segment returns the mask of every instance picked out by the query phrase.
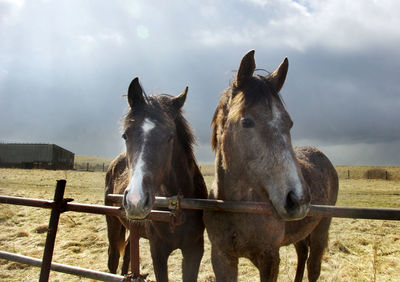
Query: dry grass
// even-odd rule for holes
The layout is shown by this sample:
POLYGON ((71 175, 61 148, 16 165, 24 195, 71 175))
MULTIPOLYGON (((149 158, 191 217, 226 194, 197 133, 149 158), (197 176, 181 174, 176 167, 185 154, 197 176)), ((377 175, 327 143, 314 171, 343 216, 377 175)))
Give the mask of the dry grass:
MULTIPOLYGON (((322 266, 321 281, 373 281, 376 275, 376 281, 399 281, 400 273, 400 222, 347 219, 333 219, 330 238, 329 248, 324 257, 322 266)), ((98 172, 27 170, 0 169, 0 194, 35 198, 52 199, 57 178, 67 178, 66 197, 74 198, 76 202, 99 204, 103 202, 104 173, 98 172)), ((54 261, 107 272, 107 241, 105 216, 67 212, 61 215, 60 224, 55 247, 54 261)), ((2 204, 0 210, 0 250, 41 258, 43 250, 50 210, 27 207, 6 205, 2 204)), ((400 181, 370 180, 360 179, 341 179, 338 205, 399 208, 400 204, 400 181)), ((25 281, 38 280, 40 269, 3 260, 0 260, 0 281, 25 281)), ((281 260, 279 281, 292 281, 295 275, 296 259, 294 248, 290 246, 281 248, 281 260)), ((206 245, 199 276, 199 281, 214 281, 210 258, 210 244, 206 237, 206 245)), ((141 273, 150 273, 149 279, 155 280, 147 241, 141 238, 141 273)), ((239 269, 239 281, 258 281, 258 272, 247 259, 241 259, 239 269)), ((181 281, 181 258, 180 251, 176 251, 169 259, 170 281, 181 281)), ((61 273, 51 272, 50 281, 90 281, 61 273)), ((211 185, 214 170, 212 165, 201 164, 207 185, 211 185)), ((364 168, 350 168, 355 172, 364 168)))
POLYGON ((215 172, 215 168, 214 164, 207 164, 201 163, 203 164, 199 164, 199 166, 203 176, 205 177, 207 176, 211 176, 213 179, 215 172))

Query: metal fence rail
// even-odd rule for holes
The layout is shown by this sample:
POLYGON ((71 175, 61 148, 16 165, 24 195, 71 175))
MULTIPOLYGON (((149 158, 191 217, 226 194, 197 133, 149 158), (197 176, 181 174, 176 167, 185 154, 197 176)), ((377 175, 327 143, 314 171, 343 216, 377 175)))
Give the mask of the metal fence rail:
MULTIPOLYGON (((108 215, 117 216, 122 216, 126 213, 121 207, 90 204, 75 203, 69 202, 73 199, 64 199, 64 205, 59 207, 65 210, 62 211, 69 211, 87 213, 108 215)), ((25 198, 9 196, 0 196, 0 203, 7 204, 19 205, 35 207, 51 209, 58 207, 54 201, 31 198, 25 198)), ((171 215, 171 213, 167 211, 161 211, 153 210, 150 215, 148 219, 158 221, 168 221, 171 215)))
MULTIPOLYGON (((176 197, 156 197, 155 207, 160 208, 172 208, 176 205, 175 202, 180 201, 179 206, 183 209, 198 209, 228 212, 265 214, 271 214, 272 210, 270 205, 264 202, 247 202, 227 201, 203 199, 194 199, 184 198, 180 199, 176 197)), ((378 220, 400 220, 400 209, 378 208, 350 207, 337 206, 319 205, 311 205, 308 216, 335 217, 346 218, 373 219, 378 220)), ((123 195, 113 194, 107 196, 109 200, 115 203, 121 203, 123 195)))
MULTIPOLYGON (((138 246, 139 237, 137 233, 131 232, 130 239, 137 247, 131 257, 136 259, 131 259, 131 267, 134 272, 130 275, 117 277, 116 279, 124 278, 121 280, 114 280, 113 276, 109 276, 109 273, 94 271, 78 267, 52 263, 52 259, 58 224, 60 214, 67 211, 100 214, 123 217, 125 213, 121 207, 85 204, 77 203, 71 203, 72 199, 63 198, 66 182, 65 180, 58 180, 53 201, 38 199, 14 197, 10 196, 0 196, 0 203, 7 204, 21 205, 34 207, 52 209, 49 223, 47 236, 42 260, 5 252, 0 252, 0 257, 10 260, 41 267, 39 281, 42 282, 48 281, 49 277, 50 269, 78 276, 90 278, 105 281, 140 281, 139 265, 138 246)), ((174 219, 174 215, 168 211, 152 211, 147 219, 156 221, 169 222, 174 219)))
POLYGON ((351 207, 337 206, 313 205, 311 205, 308 215, 311 216, 335 217, 344 218, 370 219, 377 220, 400 220, 400 209, 380 208, 351 207))
MULTIPOLYGON (((52 262, 51 265, 51 269, 55 271, 64 273, 83 277, 97 280, 106 281, 127 281, 125 277, 119 275, 92 270, 79 267, 71 266, 63 264, 52 262)), ((42 260, 35 258, 7 252, 3 251, 0 251, 0 258, 29 265, 38 267, 42 267, 42 260)))

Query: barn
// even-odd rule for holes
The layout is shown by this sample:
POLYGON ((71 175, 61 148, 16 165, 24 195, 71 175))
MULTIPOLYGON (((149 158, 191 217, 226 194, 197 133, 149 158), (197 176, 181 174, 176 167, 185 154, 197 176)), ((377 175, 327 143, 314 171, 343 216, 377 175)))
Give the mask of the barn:
POLYGON ((74 153, 54 144, 32 144, 10 143, 0 144, 0 167, 27 168, 61 169, 73 169, 74 161, 74 153))

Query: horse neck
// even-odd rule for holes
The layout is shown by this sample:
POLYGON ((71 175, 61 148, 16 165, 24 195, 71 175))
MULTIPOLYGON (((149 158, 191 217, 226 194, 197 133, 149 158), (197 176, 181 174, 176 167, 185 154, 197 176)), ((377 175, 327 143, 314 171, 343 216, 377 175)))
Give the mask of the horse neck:
POLYGON ((181 146, 177 145, 174 149, 173 155, 172 156, 170 172, 166 177, 165 182, 169 195, 170 196, 178 194, 180 192, 186 197, 191 197, 194 193, 194 185, 193 181, 194 173, 194 166, 196 165, 193 158, 190 157, 190 154, 184 152, 181 146))
POLYGON ((218 152, 215 162, 216 172, 216 181, 218 192, 217 198, 222 200, 233 201, 256 201, 260 200, 253 190, 246 181, 245 182, 242 176, 244 171, 234 168, 227 169, 222 162, 222 157, 220 152, 218 152))

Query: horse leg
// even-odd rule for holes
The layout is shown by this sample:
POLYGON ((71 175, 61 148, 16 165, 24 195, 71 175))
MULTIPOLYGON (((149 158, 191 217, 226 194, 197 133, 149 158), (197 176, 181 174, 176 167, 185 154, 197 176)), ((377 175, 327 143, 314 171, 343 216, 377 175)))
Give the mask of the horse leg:
POLYGON ((121 270, 121 274, 124 275, 126 275, 128 272, 129 267, 130 263, 130 243, 129 240, 125 248, 124 253, 123 262, 121 270))
POLYGON ((216 278, 216 282, 236 282, 238 274, 238 258, 229 255, 223 252, 212 246, 211 254, 213 270, 216 278))
POLYGON ((310 235, 310 255, 307 264, 308 275, 309 281, 317 281, 320 275, 322 257, 325 249, 327 247, 328 239, 328 235, 329 227, 331 222, 331 218, 323 218, 317 226, 310 235))
POLYGON ((270 251, 255 255, 251 260, 256 267, 258 268, 260 275, 260 281, 263 282, 277 281, 278 276, 279 272, 279 262, 280 264, 279 249, 277 248, 270 251))
POLYGON ((125 229, 117 217, 113 216, 106 216, 107 227, 108 239, 109 243, 108 254, 108 268, 111 273, 116 273, 118 266, 119 259, 120 255, 120 252, 124 246, 125 240, 125 229))
POLYGON ((297 253, 298 261, 295 279, 295 282, 301 282, 303 278, 306 263, 308 255, 308 238, 305 239, 294 244, 297 253))
POLYGON ((155 240, 150 239, 150 248, 153 264, 153 266, 157 282, 164 282, 168 281, 168 268, 167 261, 170 254, 173 250, 170 247, 160 240, 156 239, 153 239, 155 240))
POLYGON ((204 249, 204 240, 202 236, 197 242, 193 242, 193 244, 189 246, 185 246, 185 247, 181 249, 183 257, 182 268, 183 273, 182 276, 183 282, 189 282, 193 281, 193 282, 197 281, 198 274, 201 260, 203 255, 204 249))

